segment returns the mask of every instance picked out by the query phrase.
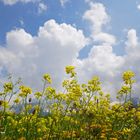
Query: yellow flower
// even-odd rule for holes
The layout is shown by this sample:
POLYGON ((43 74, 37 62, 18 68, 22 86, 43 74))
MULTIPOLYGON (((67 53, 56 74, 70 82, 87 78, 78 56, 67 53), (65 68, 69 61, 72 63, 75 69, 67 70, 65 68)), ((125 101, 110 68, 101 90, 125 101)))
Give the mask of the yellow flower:
POLYGON ((124 128, 123 131, 124 134, 127 134, 131 132, 131 129, 127 128, 124 128))
POLYGON ((136 112, 136 115, 139 120, 140 120, 140 111, 136 112))
POLYGON ((74 70, 75 70, 75 67, 73 66, 66 66, 65 70, 67 74, 71 74, 71 77, 74 77, 76 74, 74 70))
POLYGON ((108 140, 119 140, 116 138, 111 138, 108 140))
POLYGON ((35 95, 36 98, 40 98, 42 95, 42 93, 40 92, 36 92, 35 95))
POLYGON ((4 92, 7 92, 5 93, 10 92, 13 90, 13 86, 12 82, 8 82, 3 85, 4 89, 4 92))
POLYGON ((21 86, 20 87, 21 94, 20 92, 19 96, 24 97, 28 96, 27 95, 32 93, 32 89, 29 87, 23 85, 21 86))
POLYGON ((43 76, 44 80, 48 82, 50 85, 52 82, 52 80, 49 74, 44 74, 43 76))
POLYGON ((124 72, 122 77, 126 85, 127 84, 131 84, 135 82, 135 81, 131 79, 136 75, 131 71, 127 71, 125 72, 124 72))
POLYGON ((21 99, 17 98, 13 101, 17 104, 21 101, 19 100, 21 99))
POLYGON ((24 137, 22 137, 17 140, 26 140, 26 138, 24 137))
POLYGON ((103 139, 107 138, 106 137, 106 134, 105 133, 101 133, 101 134, 100 138, 103 139))
POLYGON ((130 87, 126 86, 122 86, 120 91, 118 93, 122 95, 123 94, 128 94, 130 91, 130 87))
POLYGON ((38 133, 42 131, 41 130, 39 127, 37 130, 38 133))
POLYGON ((8 101, 2 101, 2 104, 1 105, 6 108, 10 107, 9 106, 9 105, 8 101))

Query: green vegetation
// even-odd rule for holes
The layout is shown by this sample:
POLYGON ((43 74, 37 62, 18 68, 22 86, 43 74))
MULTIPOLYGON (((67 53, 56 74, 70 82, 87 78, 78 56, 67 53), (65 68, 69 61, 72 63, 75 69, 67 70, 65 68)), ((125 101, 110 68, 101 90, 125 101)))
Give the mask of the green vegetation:
POLYGON ((119 103, 113 104, 111 103, 109 94, 104 94, 101 88, 101 84, 98 77, 94 77, 85 84, 79 84, 77 78, 75 70, 73 66, 66 66, 66 73, 70 75, 70 78, 63 81, 62 85, 64 89, 64 92, 58 92, 53 88, 50 85, 52 81, 50 75, 46 74, 43 77, 44 84, 43 89, 44 90, 34 93, 34 97, 30 98, 28 94, 32 94, 32 89, 29 87, 20 84, 19 80, 18 82, 13 83, 10 77, 9 82, 3 84, 3 88, 0 94, 0 139, 3 140, 52 140, 50 139, 59 140, 114 140, 139 140, 140 136, 140 109, 139 104, 136 108, 131 101, 132 99, 132 89, 134 82, 134 73, 130 71, 124 72, 122 76, 124 83, 122 87, 117 94, 117 100, 119 100, 119 103), (14 112, 13 108, 17 108, 18 112, 14 112), (33 100, 36 100, 36 104, 33 104, 33 100), (41 113, 45 111, 48 113, 41 113))

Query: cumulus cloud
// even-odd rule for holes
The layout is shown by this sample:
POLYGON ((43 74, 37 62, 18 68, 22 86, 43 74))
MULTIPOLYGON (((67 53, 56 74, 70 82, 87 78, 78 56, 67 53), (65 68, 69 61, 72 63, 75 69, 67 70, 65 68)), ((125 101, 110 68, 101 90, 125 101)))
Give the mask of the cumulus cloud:
POLYGON ((126 48, 125 49, 127 54, 126 54, 125 58, 126 66, 138 72, 138 71, 140 72, 138 69, 138 68, 140 64, 139 61, 140 63, 140 54, 139 56, 140 50, 140 43, 138 42, 138 38, 136 32, 136 30, 134 29, 130 29, 128 32, 127 36, 127 40, 125 44, 126 44, 126 48))
POLYGON ((134 29, 130 29, 128 32, 127 39, 128 37, 128 41, 126 43, 127 46, 130 47, 136 47, 138 44, 138 39, 136 34, 136 30, 134 29))
MULTIPOLYGON (((121 81, 120 77, 122 72, 122 66, 123 66, 125 62, 123 57, 115 55, 113 52, 112 46, 106 45, 104 45, 100 44, 102 45, 93 46, 89 54, 88 58, 87 58, 83 60, 77 60, 79 61, 75 64, 79 66, 78 73, 79 73, 80 81, 86 81, 91 78, 91 77, 96 75, 100 77, 103 85, 103 90, 108 93, 108 92, 113 93, 117 92, 116 91, 116 89, 119 89, 119 85, 121 81)), ((113 97, 115 97, 115 94, 114 95, 112 94, 113 97)))
POLYGON ((57 88, 58 87, 63 79, 63 78, 65 74, 64 69, 66 65, 72 64, 75 59, 77 59, 80 50, 84 47, 86 43, 86 39, 81 30, 78 30, 71 26, 64 23, 63 24, 59 24, 54 20, 50 20, 46 22, 45 21, 44 25, 39 28, 38 33, 35 37, 25 31, 24 29, 19 29, 13 30, 7 33, 6 38, 6 47, 4 48, 0 47, 0 66, 2 70, 3 66, 5 68, 11 73, 14 75, 22 77, 24 82, 34 87, 40 87, 41 76, 45 73, 47 72, 51 74, 54 80, 54 84, 57 88))
POLYGON ((93 45, 93 46, 89 53, 88 57, 82 60, 77 60, 76 64, 74 64, 79 66, 78 71, 80 79, 80 81, 86 81, 90 78, 95 75, 97 75, 101 78, 103 89, 106 93, 111 93, 111 97, 114 99, 115 99, 117 91, 118 91, 123 82, 121 78, 123 72, 129 70, 130 70, 134 71, 137 77, 135 77, 137 82, 134 86, 133 91, 133 93, 134 91, 138 97, 139 95, 140 86, 139 88, 140 81, 140 77, 138 76, 140 72, 140 68, 139 70, 140 64, 140 44, 137 37, 136 30, 132 29, 129 29, 127 35, 127 39, 125 43, 125 54, 122 56, 117 56, 113 50, 113 46, 110 44, 105 44, 101 42, 100 43, 99 45, 93 45))
POLYGON ((89 22, 90 23, 91 33, 91 37, 93 41, 102 42, 103 44, 107 44, 112 45, 116 43, 116 39, 115 36, 112 35, 108 33, 104 32, 104 29, 103 31, 105 24, 107 27, 107 25, 110 21, 110 16, 107 14, 105 6, 101 3, 94 3, 91 1, 87 1, 89 5, 90 8, 86 11, 85 12, 83 16, 83 19, 89 22))
POLYGON ((104 44, 114 45, 116 43, 116 39, 115 36, 112 35, 107 33, 101 32, 99 33, 96 35, 95 35, 93 39, 95 40, 93 41, 97 41, 98 43, 98 41, 103 43, 104 44))
POLYGON ((83 18, 91 23, 91 28, 94 34, 95 34, 99 33, 102 29, 103 25, 105 25, 110 21, 110 17, 109 16, 106 12, 106 10, 103 4, 101 3, 90 3, 90 9, 85 12, 83 16, 83 18))
MULTIPOLYGON (((119 56, 114 53, 113 49, 113 45, 115 45, 117 40, 115 36, 108 33, 104 32, 104 24, 106 27, 110 20, 110 16, 107 14, 106 9, 103 4, 89 1, 86 1, 89 3, 90 7, 84 14, 83 18, 89 22, 90 23, 91 33, 91 39, 93 42, 93 46, 90 51, 87 58, 86 58, 82 60, 76 60, 75 65, 79 66, 78 71, 80 79, 80 81, 85 81, 94 75, 98 75, 100 77, 103 84, 103 91, 112 93, 112 97, 115 98, 116 94, 116 93, 120 87, 122 82, 121 76, 124 70, 132 70, 137 73, 136 74, 140 73, 138 69, 140 65, 140 55, 139 57, 140 49, 138 39, 136 32, 133 28, 128 31, 127 37, 127 41, 125 43, 126 47, 125 45, 126 54, 122 56, 119 56), (94 45, 95 42, 98 42, 98 45, 94 45)), ((138 93, 138 85, 135 85, 135 88, 138 93)), ((138 84, 140 80, 139 78, 138 82, 138 84)))

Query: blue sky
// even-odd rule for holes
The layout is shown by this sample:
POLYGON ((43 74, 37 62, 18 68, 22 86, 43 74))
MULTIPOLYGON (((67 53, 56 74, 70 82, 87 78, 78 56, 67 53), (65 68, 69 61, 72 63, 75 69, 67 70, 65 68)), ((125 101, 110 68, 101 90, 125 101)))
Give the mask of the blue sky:
MULTIPOLYGON (((44 0, 41 2, 47 6, 47 10, 42 12, 40 15, 38 12, 38 8, 39 2, 35 3, 30 2, 28 3, 18 2, 12 5, 6 4, 4 4, 1 0, 0 5, 0 15, 1 19, 0 24, 0 32, 1 30, 0 38, 0 43, 3 44, 5 43, 5 37, 7 32, 13 29, 18 28, 23 28, 28 32, 33 35, 36 35, 38 30, 39 26, 44 24, 44 22, 50 19, 55 19, 58 23, 62 23, 64 22, 68 24, 76 25, 76 27, 83 30, 85 34, 85 35, 89 35, 90 30, 89 29, 88 25, 82 18, 82 16, 85 11, 88 7, 88 4, 83 0, 70 0, 66 2, 64 6, 61 6, 61 4, 59 0, 44 0), (23 26, 20 22, 24 22, 23 26)), ((109 0, 98 0, 94 2, 99 2, 104 4, 106 8, 108 13, 111 16, 111 20, 110 27, 107 27, 109 32, 117 36, 118 40, 124 40, 125 38, 125 32, 124 32, 126 29, 133 28, 137 29, 137 34, 139 35, 140 24, 138 24, 138 19, 140 19, 140 10, 138 10, 137 6, 140 2, 140 1, 130 0, 119 0, 115 1, 109 0)), ((119 55, 124 54, 123 41, 122 41, 114 47, 114 51, 119 55)), ((88 52, 90 48, 90 46, 84 49, 81 53, 81 58, 86 57, 88 52)))
MULTIPOLYGON (((125 70, 131 69, 137 74, 139 74, 140 59, 139 55, 140 51, 139 46, 140 26, 139 22, 140 16, 140 0, 118 0, 114 1, 110 0, 35 0, 0 0, 0 54, 0 71, 1 75, 6 72, 15 74, 17 77, 21 76, 24 82, 32 86, 39 86, 36 82, 43 73, 47 72, 51 73, 54 80, 54 86, 58 86, 58 83, 62 82, 65 76, 64 71, 64 67, 67 65, 75 65, 79 73, 79 80, 84 82, 92 76, 98 74, 103 82, 103 89, 108 92, 112 92, 116 91, 122 81, 117 77, 121 77, 121 73, 125 70), (108 83, 113 83, 111 82, 117 83, 115 88, 113 85, 108 87, 108 83), (29 78, 34 80, 29 82, 29 78)), ((138 90, 138 84, 134 87, 138 90)), ((140 82, 140 78, 137 78, 138 83, 140 82)))
POLYGON ((79 13, 83 13, 85 8, 85 4, 83 0, 75 1, 77 2, 72 1, 65 4, 65 7, 62 7, 59 1, 60 0, 44 0, 43 3, 47 6, 47 10, 43 12, 40 15, 38 12, 38 3, 28 3, 26 4, 19 2, 18 3, 11 6, 12 5, 6 5, 1 2, 0 5, 0 17, 2 17, 0 24, 1 36, 2 40, 1 38, 2 43, 4 41, 5 33, 12 29, 18 27, 16 28, 24 27, 25 30, 35 36, 39 27, 39 26, 44 24, 44 22, 50 19, 54 19, 59 23, 65 22, 69 24, 76 24, 80 28, 82 25, 80 20, 82 20, 82 14, 79 13), (19 20, 23 20, 24 24, 22 27, 19 21, 19 20), (80 6, 79 4, 80 1, 80 6), (78 12, 78 16, 77 14, 78 12), (80 14, 80 18, 79 16, 80 14))

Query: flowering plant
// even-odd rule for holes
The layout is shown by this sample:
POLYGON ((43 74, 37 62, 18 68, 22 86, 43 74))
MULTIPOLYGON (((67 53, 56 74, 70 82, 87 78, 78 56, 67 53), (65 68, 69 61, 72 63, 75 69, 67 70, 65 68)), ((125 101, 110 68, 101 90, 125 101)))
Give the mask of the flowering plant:
POLYGON ((20 84, 20 82, 13 83, 10 78, 10 82, 4 83, 3 88, 0 94, 0 140, 46 140, 57 139, 61 140, 65 139, 102 140, 139 140, 140 136, 140 109, 139 104, 135 107, 132 101, 132 87, 135 82, 134 77, 134 73, 131 71, 124 72, 122 76, 124 84, 118 92, 117 94, 117 98, 120 102, 112 104, 110 100, 110 95, 103 93, 100 81, 98 77, 94 77, 85 84, 79 84, 76 74, 74 66, 66 66, 66 73, 70 75, 70 78, 63 81, 62 85, 65 90, 62 92, 58 92, 48 84, 52 83, 51 75, 45 74, 43 77, 44 84, 43 89, 44 90, 33 93, 31 88, 20 84), (30 98, 28 94, 34 94, 34 99, 30 98), (36 103, 33 102, 35 99, 36 103), (17 109, 18 111, 13 110, 17 109))

